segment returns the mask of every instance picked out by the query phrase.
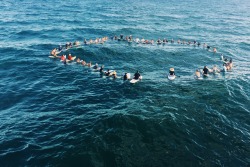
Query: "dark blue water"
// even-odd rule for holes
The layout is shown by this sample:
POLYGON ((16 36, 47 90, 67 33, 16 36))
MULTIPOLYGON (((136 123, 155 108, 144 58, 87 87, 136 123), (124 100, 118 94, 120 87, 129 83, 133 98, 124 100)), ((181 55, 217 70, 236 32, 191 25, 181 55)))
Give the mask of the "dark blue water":
POLYGON ((139 1, 89 1, 79 2, 71 0, 65 1, 4 0, 0 4, 0 113, 0 166, 65 166, 108 167, 117 166, 126 167, 139 166, 150 167, 173 166, 250 166, 250 85, 249 51, 250 45, 250 5, 247 0, 197 1, 139 1), (217 49, 219 53, 215 54, 201 47, 173 44, 159 45, 139 45, 109 40, 103 45, 92 45, 66 51, 86 61, 105 65, 105 69, 115 69, 120 77, 126 72, 134 73, 138 69, 143 76, 143 81, 133 85, 120 79, 103 78, 97 73, 86 67, 72 63, 65 66, 58 60, 47 58, 51 49, 67 42, 100 37, 122 34, 148 39, 169 38, 204 42, 217 49), (214 76, 201 80, 194 80, 194 70, 205 65, 211 67, 216 64, 221 68, 220 53, 232 59, 235 66, 231 72, 214 76), (170 67, 174 67, 178 78, 170 82, 165 75, 170 67))

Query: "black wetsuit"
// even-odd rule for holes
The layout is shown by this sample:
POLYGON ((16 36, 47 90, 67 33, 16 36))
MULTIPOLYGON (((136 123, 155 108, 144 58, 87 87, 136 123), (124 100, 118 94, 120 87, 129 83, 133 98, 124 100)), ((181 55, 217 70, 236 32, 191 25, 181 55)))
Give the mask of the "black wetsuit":
POLYGON ((100 72, 102 75, 103 71, 103 67, 100 68, 100 72))
POLYGON ((197 45, 200 46, 201 45, 199 41, 197 45))
POLYGON ((104 74, 107 76, 111 75, 110 74, 110 71, 109 71, 104 74))
POLYGON ((207 49, 210 49, 210 46, 207 46, 207 49))
POLYGON ((123 80, 127 80, 128 78, 127 79, 127 74, 125 74, 123 78, 123 80))
POLYGON ((206 68, 203 69, 204 74, 206 74, 207 75, 209 70, 206 68))
POLYGON ((123 39, 123 35, 120 35, 120 39, 123 39))
POLYGON ((139 73, 135 73, 134 75, 134 79, 139 79, 140 75, 139 73))
POLYGON ((173 71, 169 71, 169 75, 175 75, 175 72, 173 71))
POLYGON ((93 69, 97 69, 99 67, 95 65, 93 68, 93 69))

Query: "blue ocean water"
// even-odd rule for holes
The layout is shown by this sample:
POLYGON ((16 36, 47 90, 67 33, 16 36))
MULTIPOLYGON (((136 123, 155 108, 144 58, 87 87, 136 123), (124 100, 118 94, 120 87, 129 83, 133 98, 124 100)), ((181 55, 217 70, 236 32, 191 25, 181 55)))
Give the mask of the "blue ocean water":
POLYGON ((194 0, 146 1, 137 0, 113 1, 65 1, 5 0, 0 2, 0 80, 0 166, 103 166, 107 167, 118 166, 128 167, 133 166, 157 167, 165 166, 250 166, 250 102, 250 62, 249 58, 250 38, 250 3, 246 0, 198 1, 194 0), (58 45, 77 40, 94 39, 98 37, 119 35, 121 34, 150 39, 164 38, 191 41, 196 40, 217 48, 219 53, 215 54, 199 47, 178 44, 154 45, 130 44, 109 39, 104 45, 90 45, 77 49, 68 50, 63 54, 71 54, 90 62, 105 65, 105 69, 116 70, 120 77, 126 72, 134 73, 138 69, 143 77, 142 81, 133 85, 120 79, 103 78, 97 73, 86 67, 73 63, 65 65, 58 60, 48 58, 49 52, 58 45), (222 68, 221 53, 233 60, 235 66, 232 72, 195 81, 193 76, 196 69, 206 65, 211 67, 215 64, 222 68), (174 67, 178 78, 170 82, 166 77, 170 67, 174 67))

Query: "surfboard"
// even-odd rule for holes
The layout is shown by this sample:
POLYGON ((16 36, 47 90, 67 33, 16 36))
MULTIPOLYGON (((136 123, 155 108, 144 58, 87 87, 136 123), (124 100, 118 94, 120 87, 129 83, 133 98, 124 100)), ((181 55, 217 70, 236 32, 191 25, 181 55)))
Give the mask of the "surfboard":
POLYGON ((174 75, 168 75, 168 79, 171 80, 173 80, 177 77, 174 75))
POLYGON ((75 60, 76 56, 74 56, 74 58, 73 56, 71 60, 66 59, 66 61, 67 63, 72 62, 75 60))
POLYGON ((193 77, 198 80, 202 80, 204 78, 195 76, 193 77))
POLYGON ((139 79, 134 79, 130 80, 130 83, 134 83, 133 84, 138 82, 138 81, 142 80, 142 76, 140 76, 139 79))
POLYGON ((52 59, 56 58, 60 58, 60 56, 47 56, 50 58, 54 58, 52 59))

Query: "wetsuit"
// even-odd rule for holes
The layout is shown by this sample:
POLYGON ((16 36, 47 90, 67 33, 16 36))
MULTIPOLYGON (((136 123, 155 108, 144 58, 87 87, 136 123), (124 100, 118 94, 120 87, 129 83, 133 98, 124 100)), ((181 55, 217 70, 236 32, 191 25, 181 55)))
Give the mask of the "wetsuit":
POLYGON ((107 76, 111 75, 110 74, 110 71, 109 71, 104 74, 107 76))
POLYGON ((140 75, 139 73, 135 73, 134 75, 134 79, 139 79, 140 75))
POLYGON ((93 68, 93 69, 97 69, 99 67, 95 65, 93 68))
POLYGON ((103 71, 103 67, 100 68, 100 72, 102 75, 103 71))
POLYGON ((169 71, 169 75, 175 75, 175 72, 173 71, 169 71))
POLYGON ((206 68, 204 68, 203 71, 205 75, 207 75, 209 70, 206 68))
POLYGON ((210 49, 210 46, 207 46, 207 49, 210 49))
POLYGON ((128 78, 127 79, 127 74, 125 74, 123 78, 123 80, 127 80, 128 78))

